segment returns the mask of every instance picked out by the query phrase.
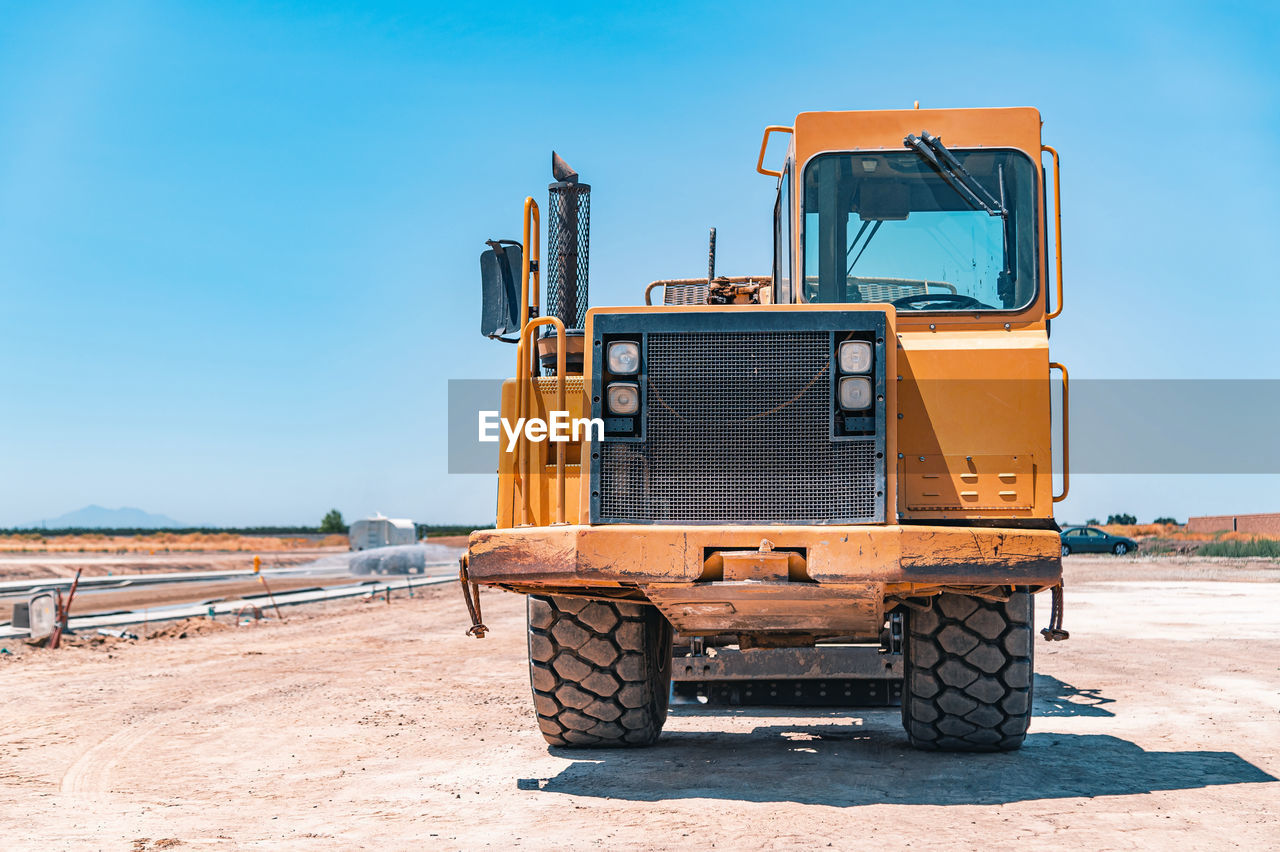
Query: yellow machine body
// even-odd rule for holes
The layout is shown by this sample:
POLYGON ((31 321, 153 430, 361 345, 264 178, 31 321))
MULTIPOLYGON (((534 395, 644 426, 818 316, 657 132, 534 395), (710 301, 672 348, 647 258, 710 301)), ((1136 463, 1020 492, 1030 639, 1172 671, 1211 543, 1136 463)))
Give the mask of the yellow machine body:
MULTIPOLYGON (((1035 295, 1018 311, 897 311, 890 302, 807 303, 801 291, 786 303, 770 303, 769 293, 756 304, 597 307, 588 311, 584 338, 588 352, 603 322, 676 313, 693 323, 745 322, 741 315, 775 323, 804 322, 808 313, 873 311, 884 317, 883 518, 873 523, 741 523, 731 516, 714 523, 592 523, 594 443, 520 442, 515 452, 499 452, 497 527, 472 534, 465 567, 469 580, 522 592, 651 601, 683 635, 737 634, 763 641, 775 635, 876 637, 888 611, 903 599, 953 591, 971 594, 1014 587, 1042 590, 1061 582, 1060 538, 1052 517, 1054 502, 1066 494, 1065 464, 1059 495, 1054 488, 1051 401, 1056 391, 1049 351, 1049 321, 1061 306, 1061 271, 1049 273, 1059 242, 1050 232, 1057 219, 1039 191, 1035 216, 1035 295)), ((801 247, 805 210, 795 179, 812 159, 829 152, 902 151, 904 136, 928 130, 954 150, 990 149, 1022 151, 1034 164, 1036 185, 1044 186, 1040 116, 1033 108, 803 113, 790 128, 770 128, 790 138, 781 170, 758 168, 779 178, 778 221, 790 227, 777 241, 801 247)), ((504 383, 500 416, 511 421, 566 410, 571 418, 590 417, 597 359, 585 358, 584 374, 534 377, 532 336, 526 327, 516 377, 504 383)), ((776 261, 774 276, 804 282, 802 250, 776 261)), ((525 284, 525 316, 537 313, 537 264, 525 284)), ((536 262, 538 216, 526 205, 526 241, 536 262)))

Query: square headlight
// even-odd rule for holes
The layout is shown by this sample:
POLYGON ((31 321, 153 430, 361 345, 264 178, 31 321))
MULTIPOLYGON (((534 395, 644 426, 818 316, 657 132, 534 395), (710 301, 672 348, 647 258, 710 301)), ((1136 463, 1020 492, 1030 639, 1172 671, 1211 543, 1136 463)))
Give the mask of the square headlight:
POLYGON ((616 415, 632 415, 639 411, 640 403, 639 384, 627 382, 610 383, 606 390, 606 401, 609 411, 616 415))
POLYGON ((839 383, 839 404, 842 409, 853 411, 865 410, 871 407, 873 395, 871 381, 866 377, 847 377, 841 379, 839 383))
POLYGON ((614 341, 609 344, 607 354, 607 364, 609 372, 615 375, 633 375, 638 372, 640 363, 639 347, 638 343, 630 341, 614 341))
POLYGON ((864 373, 870 370, 872 359, 871 343, 864 341, 844 341, 839 345, 838 356, 839 366, 842 373, 864 373))

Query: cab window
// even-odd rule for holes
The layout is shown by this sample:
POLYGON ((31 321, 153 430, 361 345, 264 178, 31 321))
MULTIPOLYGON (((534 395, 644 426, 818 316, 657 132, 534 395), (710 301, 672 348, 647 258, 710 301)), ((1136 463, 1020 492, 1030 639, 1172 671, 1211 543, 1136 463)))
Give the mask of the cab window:
POLYGON ((792 165, 788 161, 779 184, 779 192, 775 207, 774 274, 774 284, 773 302, 781 304, 788 304, 794 301, 791 278, 792 260, 792 216, 791 179, 792 165))
POLYGON ((1010 311, 1025 308, 1037 296, 1037 212, 1039 183, 1033 161, 1019 150, 948 150, 958 166, 944 171, 914 151, 833 153, 816 156, 805 166, 803 186, 803 300, 827 303, 890 302, 900 311, 1010 311))

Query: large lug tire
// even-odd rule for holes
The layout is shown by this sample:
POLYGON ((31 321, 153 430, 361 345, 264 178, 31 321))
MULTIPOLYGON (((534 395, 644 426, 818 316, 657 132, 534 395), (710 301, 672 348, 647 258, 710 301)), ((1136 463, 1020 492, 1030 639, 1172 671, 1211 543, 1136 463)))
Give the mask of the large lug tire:
POLYGON ((950 751, 1010 751, 1021 747, 1029 726, 1032 706, 1033 662, 1033 605, 1029 592, 1015 592, 1006 603, 956 594, 943 594, 934 598, 931 610, 907 612, 902 722, 912 745, 918 749, 950 751))
POLYGON ((672 627, 653 605, 558 596, 528 596, 528 643, 533 696, 540 730, 549 744, 573 748, 649 746, 658 740, 667 715, 671 670, 672 627))

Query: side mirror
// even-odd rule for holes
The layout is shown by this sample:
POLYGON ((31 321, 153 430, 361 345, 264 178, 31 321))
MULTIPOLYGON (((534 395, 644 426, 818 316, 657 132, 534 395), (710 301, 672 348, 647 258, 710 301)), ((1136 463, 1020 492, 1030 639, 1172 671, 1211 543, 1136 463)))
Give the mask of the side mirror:
POLYGON ((481 333, 488 337, 499 337, 504 334, 518 333, 520 329, 520 304, 523 269, 523 251, 520 243, 506 240, 488 240, 490 249, 482 253, 480 260, 482 283, 482 316, 481 333))

